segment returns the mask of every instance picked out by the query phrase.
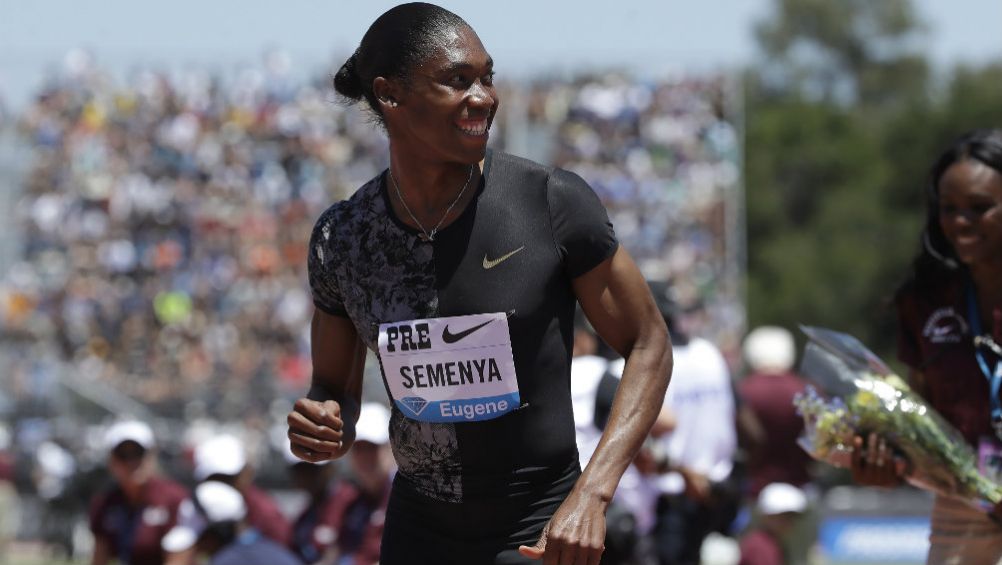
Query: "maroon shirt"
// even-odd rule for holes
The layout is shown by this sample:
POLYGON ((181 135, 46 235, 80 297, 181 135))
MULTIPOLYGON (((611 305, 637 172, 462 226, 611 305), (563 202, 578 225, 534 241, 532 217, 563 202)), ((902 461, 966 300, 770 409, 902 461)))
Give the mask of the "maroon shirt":
MULTIPOLYGON (((910 367, 923 373, 926 381, 926 400, 949 422, 958 429, 971 446, 976 446, 980 436, 994 436, 990 423, 989 385, 976 360, 966 303, 964 278, 960 273, 928 289, 920 289, 913 284, 907 286, 897 295, 897 308, 899 321, 898 358, 910 367)), ((994 368, 994 357, 985 357, 990 366, 994 368)), ((990 327, 991 322, 983 323, 982 331, 990 327)))
POLYGON ((378 563, 386 508, 390 488, 388 483, 384 492, 377 498, 368 496, 351 482, 340 481, 328 491, 323 499, 313 501, 293 523, 293 550, 308 563, 316 561, 335 545, 340 557, 351 556, 355 565, 366 565, 378 563))
POLYGON ((786 563, 781 544, 773 536, 761 529, 756 529, 751 531, 742 538, 739 545, 741 555, 739 565, 782 565, 786 563))
POLYGON ((165 561, 160 541, 176 523, 178 508, 182 501, 189 497, 188 491, 181 485, 165 478, 153 477, 143 486, 141 503, 136 507, 132 507, 121 489, 116 486, 98 495, 92 500, 90 512, 90 527, 96 539, 104 540, 111 549, 112 556, 121 561, 124 555, 130 565, 160 565, 165 561))
POLYGON ((803 418, 799 416, 793 403, 794 396, 805 389, 805 381, 791 373, 771 374, 757 373, 748 376, 739 383, 738 392, 742 401, 755 415, 765 431, 765 443, 750 459, 748 466, 750 496, 755 497, 767 485, 773 482, 783 482, 801 486, 810 480, 809 469, 811 458, 797 442, 804 428, 803 418))
POLYGON ((350 483, 344 483, 336 490, 332 504, 333 523, 338 532, 338 548, 341 556, 352 556, 354 565, 370 565, 378 563, 380 555, 380 547, 391 486, 391 482, 387 481, 383 490, 378 496, 371 496, 350 483))
POLYGON ((13 455, 4 451, 0 451, 0 482, 14 482, 15 476, 15 465, 13 455))
POLYGON ((338 509, 336 496, 339 486, 332 486, 326 490, 322 497, 318 499, 314 498, 293 522, 292 527, 292 537, 289 548, 307 563, 317 562, 325 552, 337 542, 338 509))
POLYGON ((289 522, 272 497, 256 486, 250 485, 242 491, 247 507, 247 522, 258 530, 265 536, 283 546, 287 546, 291 538, 291 528, 289 522))

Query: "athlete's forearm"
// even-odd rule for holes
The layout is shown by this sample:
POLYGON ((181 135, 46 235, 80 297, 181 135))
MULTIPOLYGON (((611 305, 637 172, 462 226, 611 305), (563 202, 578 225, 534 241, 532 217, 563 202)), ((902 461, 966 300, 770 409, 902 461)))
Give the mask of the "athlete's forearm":
POLYGON ((636 456, 661 411, 672 368, 671 346, 667 334, 662 331, 653 331, 648 333, 646 338, 636 344, 628 355, 621 382, 615 397, 608 422, 593 456, 575 487, 594 493, 605 501, 610 501, 624 472, 636 456))
POLYGON ((341 390, 331 386, 329 380, 325 380, 314 375, 310 388, 306 395, 307 399, 321 401, 334 400, 340 405, 341 409, 342 419, 354 423, 357 419, 360 407, 361 395, 359 390, 355 391, 347 390, 347 387, 341 387, 341 390))

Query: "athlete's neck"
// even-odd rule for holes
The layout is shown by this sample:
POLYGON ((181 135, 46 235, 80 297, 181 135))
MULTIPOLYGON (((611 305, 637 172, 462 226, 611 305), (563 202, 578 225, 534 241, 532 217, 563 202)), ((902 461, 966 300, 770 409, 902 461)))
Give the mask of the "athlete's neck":
MULTIPOLYGON (((472 175, 470 165, 430 160, 416 155, 395 149, 391 140, 390 151, 391 155, 390 172, 409 208, 421 218, 435 217, 436 222, 441 215, 456 199, 465 186, 466 190, 460 202, 456 203, 455 209, 461 209, 474 191, 470 189, 478 183, 482 164, 473 166, 472 175)), ((398 199, 396 191, 390 186, 391 199, 398 199)))
POLYGON ((139 506, 144 497, 145 488, 148 482, 147 480, 140 483, 130 481, 120 484, 120 487, 130 506, 139 506))

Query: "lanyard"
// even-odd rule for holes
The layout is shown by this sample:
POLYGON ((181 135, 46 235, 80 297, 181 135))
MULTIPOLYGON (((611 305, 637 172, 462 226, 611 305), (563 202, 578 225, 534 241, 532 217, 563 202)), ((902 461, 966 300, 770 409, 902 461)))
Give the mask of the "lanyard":
POLYGON ((137 533, 143 512, 143 508, 135 509, 125 506, 121 508, 126 521, 118 531, 116 537, 119 561, 124 565, 134 562, 132 553, 135 543, 137 533))
POLYGON ((237 544, 245 546, 255 544, 262 536, 258 530, 252 527, 250 527, 240 533, 235 542, 237 544))
POLYGON ((996 361, 993 373, 990 368, 981 350, 982 327, 973 284, 969 281, 966 288, 968 312, 968 318, 975 341, 974 346, 976 359, 983 374, 989 383, 990 391, 991 425, 997 437, 1002 440, 1002 404, 999 399, 999 391, 1002 386, 1002 360, 996 361))

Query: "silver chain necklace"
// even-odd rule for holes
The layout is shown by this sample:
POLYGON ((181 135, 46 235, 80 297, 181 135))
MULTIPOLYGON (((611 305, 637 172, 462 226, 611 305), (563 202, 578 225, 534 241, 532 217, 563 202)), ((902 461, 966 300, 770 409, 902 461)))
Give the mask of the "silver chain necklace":
POLYGON ((422 232, 419 236, 423 241, 429 242, 433 241, 439 229, 449 214, 462 197, 466 190, 472 177, 474 165, 471 165, 467 179, 458 195, 448 207, 436 225, 429 232, 420 222, 409 208, 393 175, 392 168, 388 169, 389 176, 401 203, 407 213, 422 232))

